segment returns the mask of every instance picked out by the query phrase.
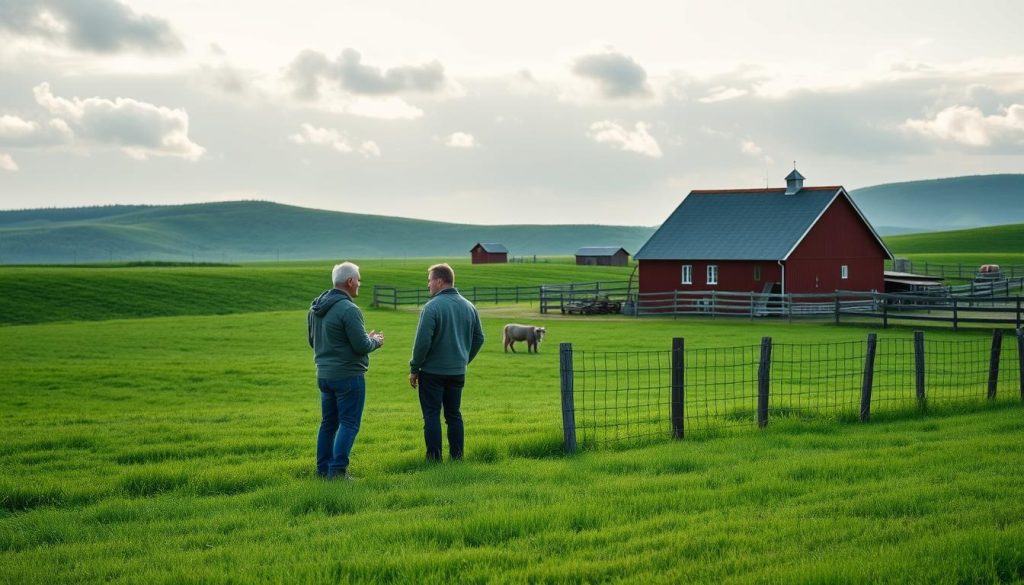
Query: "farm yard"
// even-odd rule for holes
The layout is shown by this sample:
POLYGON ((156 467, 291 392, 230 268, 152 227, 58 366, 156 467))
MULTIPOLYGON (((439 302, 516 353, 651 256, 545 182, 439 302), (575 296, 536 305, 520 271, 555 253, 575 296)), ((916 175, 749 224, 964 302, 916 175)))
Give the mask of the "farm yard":
MULTIPOLYGON (((0 379, 0 583, 344 582, 850 582, 1018 582, 1024 579, 1024 474, 1024 408, 1009 378, 996 399, 936 404, 924 415, 912 409, 881 412, 865 425, 841 416, 780 416, 762 430, 749 424, 673 442, 668 436, 590 446, 571 456, 563 453, 558 348, 563 341, 588 352, 663 351, 682 336, 690 353, 756 345, 767 335, 782 347, 862 342, 873 326, 805 321, 540 314, 537 302, 479 304, 488 340, 468 374, 463 406, 467 430, 466 461, 429 465, 423 459, 419 404, 405 377, 418 310, 369 307, 373 284, 423 288, 428 260, 364 260, 362 305, 368 327, 385 331, 387 344, 371 357, 364 422, 353 452, 354 482, 322 482, 313 476, 313 450, 319 415, 311 355, 305 339, 305 308, 327 286, 329 261, 231 266, 0 267, 2 368, 0 379), (548 332, 538 355, 502 353, 501 329, 508 321, 546 325, 548 332)), ((471 266, 468 260, 454 263, 457 286, 501 286, 627 279, 632 268, 577 266, 563 259, 551 263, 471 266)), ((987 346, 992 331, 925 327, 929 341, 987 346)), ((909 343, 914 330, 897 325, 877 334, 882 341, 909 343)), ((1009 334, 1002 360, 1012 365, 1017 346, 1009 334)), ((1023 255, 1006 254, 1004 264, 1024 263, 1023 255)))

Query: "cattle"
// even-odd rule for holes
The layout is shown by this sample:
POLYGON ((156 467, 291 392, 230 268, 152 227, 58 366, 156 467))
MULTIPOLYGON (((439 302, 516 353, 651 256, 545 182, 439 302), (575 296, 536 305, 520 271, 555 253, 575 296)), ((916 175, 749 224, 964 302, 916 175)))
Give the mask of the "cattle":
POLYGON ((546 331, 545 327, 538 327, 530 325, 512 324, 508 324, 504 327, 503 334, 504 349, 507 354, 508 349, 512 349, 513 353, 516 353, 513 344, 517 341, 527 341, 528 353, 532 350, 536 353, 546 331))

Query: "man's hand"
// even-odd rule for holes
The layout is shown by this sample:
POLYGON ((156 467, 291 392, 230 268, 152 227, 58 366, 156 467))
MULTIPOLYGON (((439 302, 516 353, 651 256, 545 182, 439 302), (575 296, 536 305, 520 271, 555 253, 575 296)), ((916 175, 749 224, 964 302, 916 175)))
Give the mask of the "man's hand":
POLYGON ((369 337, 377 342, 378 346, 383 346, 384 342, 384 334, 375 330, 371 330, 368 334, 369 337))
POLYGON ((411 387, 415 389, 418 387, 419 375, 418 373, 411 373, 409 376, 409 382, 411 387))

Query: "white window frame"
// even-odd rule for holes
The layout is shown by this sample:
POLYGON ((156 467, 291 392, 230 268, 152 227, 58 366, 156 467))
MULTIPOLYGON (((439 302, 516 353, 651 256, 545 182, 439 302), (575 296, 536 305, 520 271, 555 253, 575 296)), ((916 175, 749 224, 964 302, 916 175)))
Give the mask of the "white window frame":
POLYGON ((706 272, 706 283, 709 285, 718 285, 718 265, 708 265, 706 272))
POLYGON ((841 265, 840 270, 840 277, 843 281, 844 280, 848 279, 849 270, 848 269, 848 265, 841 265))
POLYGON ((681 284, 688 285, 692 285, 692 265, 682 265, 681 272, 681 284))

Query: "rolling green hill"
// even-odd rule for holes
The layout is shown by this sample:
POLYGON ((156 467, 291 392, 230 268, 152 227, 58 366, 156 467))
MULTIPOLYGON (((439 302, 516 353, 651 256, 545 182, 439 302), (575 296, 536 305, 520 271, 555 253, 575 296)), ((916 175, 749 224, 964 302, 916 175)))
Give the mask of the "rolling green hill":
POLYGON ((877 230, 883 234, 948 230, 1015 223, 1024 223, 1024 174, 1005 174, 1001 175, 969 176, 943 179, 886 184, 853 190, 851 196, 877 230))
POLYGON ((109 262, 131 260, 164 260, 229 262, 285 259, 403 257, 468 257, 470 248, 477 242, 501 242, 516 256, 545 255, 570 255, 581 246, 622 246, 633 254, 655 230, 650 227, 589 225, 467 225, 317 210, 257 201, 246 201, 166 206, 113 206, 70 209, 44 209, 0 212, 0 264, 109 262))
POLYGON ((1015 224, 942 232, 888 236, 884 239, 893 252, 899 254, 941 254, 945 253, 962 254, 984 253, 995 254, 1016 254, 1024 252, 1024 224, 1015 224))

